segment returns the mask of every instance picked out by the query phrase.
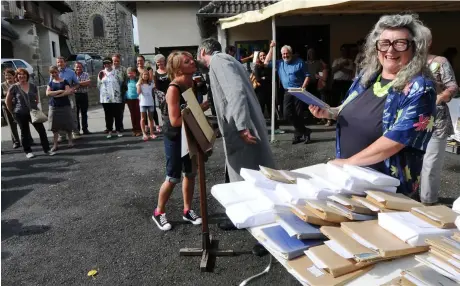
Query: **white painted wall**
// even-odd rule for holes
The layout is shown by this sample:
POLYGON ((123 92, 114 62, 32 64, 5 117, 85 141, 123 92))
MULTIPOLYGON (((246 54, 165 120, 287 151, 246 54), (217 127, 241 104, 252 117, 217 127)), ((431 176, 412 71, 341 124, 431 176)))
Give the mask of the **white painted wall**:
POLYGON ((141 54, 146 53, 154 53, 156 47, 194 46, 200 44, 201 38, 199 33, 199 29, 196 18, 196 14, 200 7, 198 1, 186 2, 178 2, 171 3, 167 2, 137 2, 137 14, 139 37, 139 50, 141 54))
POLYGON ((23 21, 25 22, 16 23, 12 26, 17 32, 20 36, 20 38, 16 40, 12 41, 13 45, 13 50, 15 58, 23 59, 32 65, 34 65, 35 62, 32 60, 33 50, 32 46, 35 40, 35 30, 32 23, 27 22, 23 21))
POLYGON ((41 61, 41 65, 46 66, 50 66, 52 62, 51 55, 48 51, 49 49, 49 41, 50 43, 49 33, 48 29, 47 29, 43 27, 37 29, 37 33, 39 40, 39 44, 41 61))

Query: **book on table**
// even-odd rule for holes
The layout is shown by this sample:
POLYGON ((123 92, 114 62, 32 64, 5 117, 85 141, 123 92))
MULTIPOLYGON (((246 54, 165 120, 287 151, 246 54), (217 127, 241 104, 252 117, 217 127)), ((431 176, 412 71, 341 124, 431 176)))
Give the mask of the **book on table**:
POLYGON ((319 226, 310 224, 302 220, 294 214, 290 212, 282 212, 277 215, 278 217, 277 221, 282 228, 288 233, 290 237, 295 237, 298 239, 323 239, 324 236, 319 229, 319 226))
POLYGON ((303 252, 311 247, 319 245, 323 243, 323 240, 300 240, 294 237, 290 237, 288 233, 280 226, 276 225, 277 226, 273 226, 262 228, 261 231, 271 247, 278 251, 285 259, 289 260, 297 257, 303 255, 303 252))
POLYGON ((442 205, 433 206, 421 207, 412 208, 410 212, 414 215, 418 217, 436 227, 446 229, 452 228, 456 228, 455 221, 459 215, 451 209, 446 206, 442 205))

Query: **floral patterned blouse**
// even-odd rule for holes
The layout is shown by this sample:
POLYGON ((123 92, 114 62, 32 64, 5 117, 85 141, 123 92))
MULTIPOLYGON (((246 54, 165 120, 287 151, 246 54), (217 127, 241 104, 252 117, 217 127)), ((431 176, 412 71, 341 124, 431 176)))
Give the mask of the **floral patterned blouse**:
MULTIPOLYGON (((424 154, 433 131, 436 105, 436 92, 435 83, 431 80, 422 76, 416 76, 409 83, 404 90, 400 92, 395 90, 391 86, 388 92, 382 116, 383 136, 389 139, 405 145, 406 147, 396 154, 384 160, 386 174, 390 175, 399 179, 401 183, 398 188, 398 192, 411 196, 417 193, 420 185, 420 176, 424 154)), ((371 88, 377 79, 378 75, 375 75, 368 88, 360 84, 361 76, 356 78, 348 92, 348 97, 340 107, 338 112, 347 104, 352 101, 359 95, 366 91, 366 89, 371 88)), ((340 138, 341 128, 337 124, 336 151, 337 158, 341 158, 340 143, 340 138)))
POLYGON ((120 84, 119 79, 115 70, 110 71, 110 72, 104 69, 100 72, 98 76, 98 80, 97 84, 100 91, 100 103, 122 103, 121 88, 120 84))
MULTIPOLYGON (((430 61, 429 67, 437 83, 438 93, 442 92, 448 88, 453 88, 454 95, 457 92, 458 88, 456 81, 454 72, 451 66, 446 58, 437 56, 430 61)), ((454 133, 454 130, 448 106, 445 102, 441 102, 443 103, 437 105, 436 112, 434 129, 433 136, 440 138, 445 138, 449 136, 454 133)))

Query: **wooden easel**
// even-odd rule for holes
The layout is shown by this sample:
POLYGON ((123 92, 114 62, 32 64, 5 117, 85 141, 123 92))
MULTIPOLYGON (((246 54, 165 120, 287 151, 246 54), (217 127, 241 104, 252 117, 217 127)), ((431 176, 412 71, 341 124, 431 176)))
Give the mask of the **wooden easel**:
POLYGON ((208 221, 206 184, 205 163, 206 157, 212 153, 212 149, 216 136, 215 131, 210 142, 204 134, 197 121, 193 115, 191 110, 187 107, 182 112, 183 122, 189 144, 189 150, 196 154, 198 171, 200 200, 200 207, 202 222, 202 243, 201 248, 184 248, 180 249, 180 256, 201 256, 200 266, 201 272, 209 272, 213 270, 215 258, 218 256, 232 256, 237 254, 232 250, 219 250, 218 245, 218 240, 213 239, 209 232, 208 221))

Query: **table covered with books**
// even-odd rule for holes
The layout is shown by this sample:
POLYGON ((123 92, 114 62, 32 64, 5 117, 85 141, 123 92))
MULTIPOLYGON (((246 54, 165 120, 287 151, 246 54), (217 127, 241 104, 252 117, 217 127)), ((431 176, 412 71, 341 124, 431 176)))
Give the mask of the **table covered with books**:
POLYGON ((460 199, 455 202, 452 209, 446 206, 426 206, 396 192, 399 180, 367 168, 346 165, 342 167, 329 164, 320 164, 291 171, 274 170, 261 166, 259 170, 242 169, 240 173, 245 181, 212 186, 211 194, 225 208, 227 216, 238 229, 246 228, 302 285, 458 285, 460 281, 460 217, 460 199))

